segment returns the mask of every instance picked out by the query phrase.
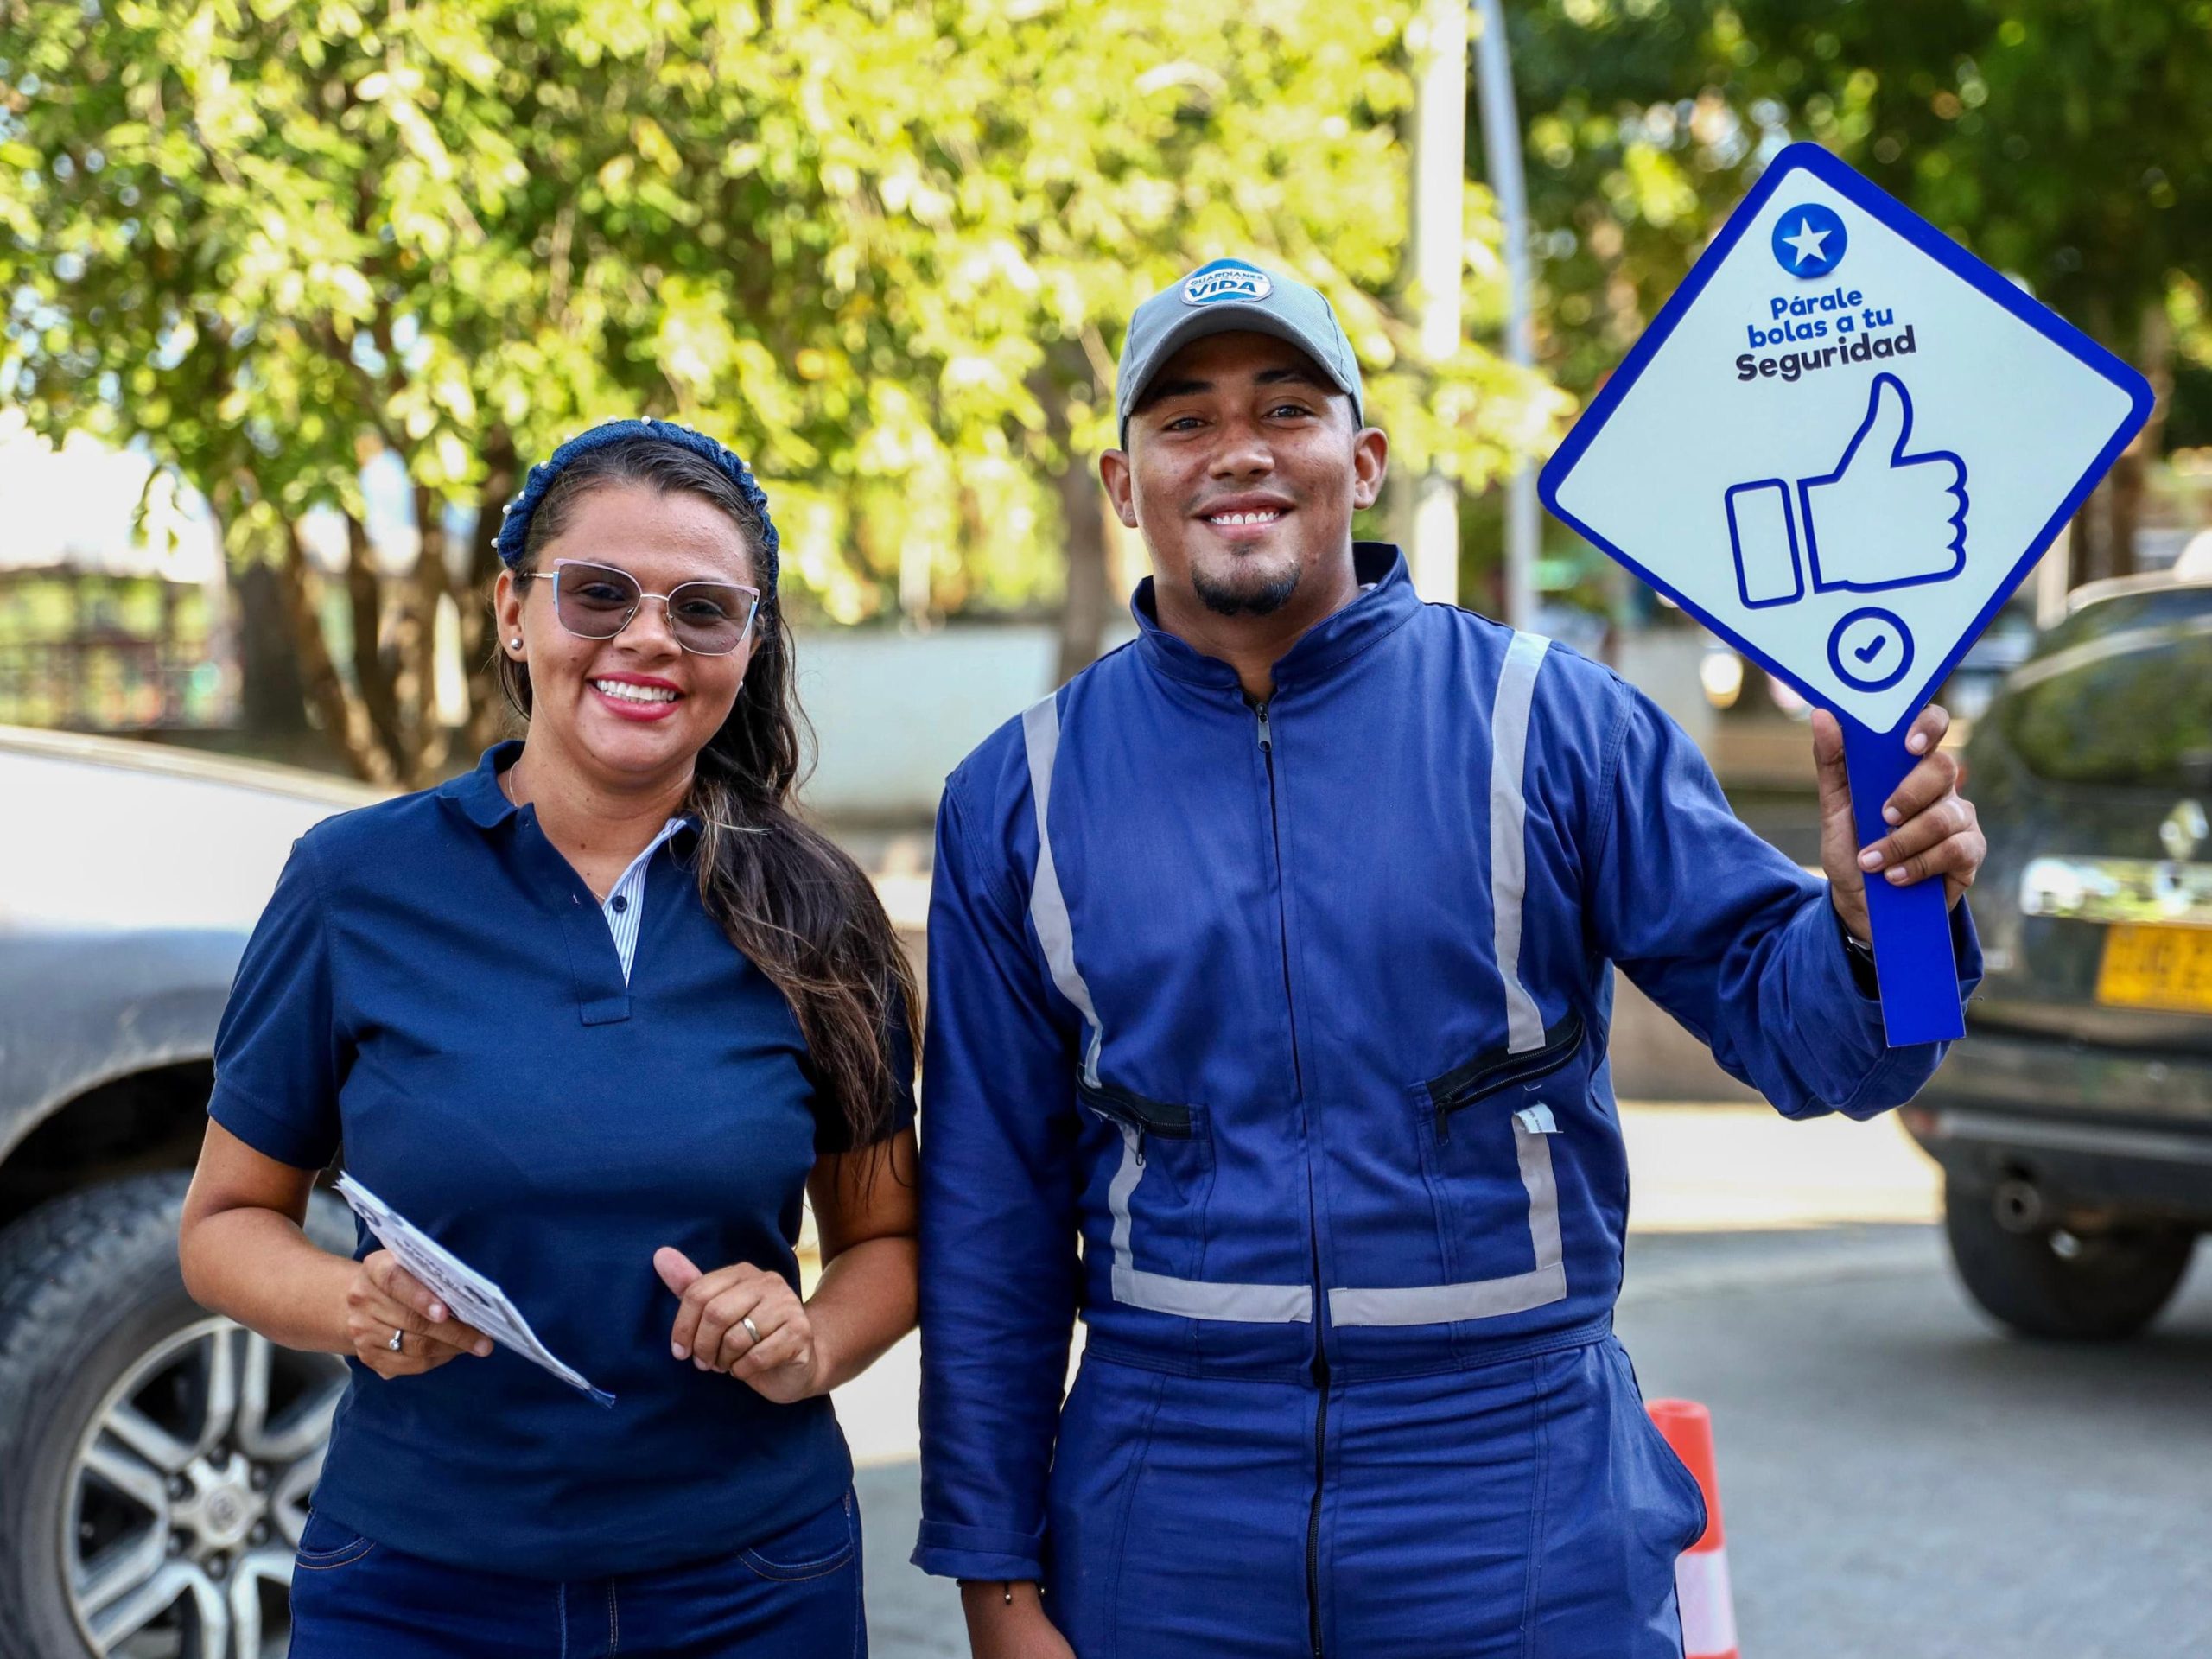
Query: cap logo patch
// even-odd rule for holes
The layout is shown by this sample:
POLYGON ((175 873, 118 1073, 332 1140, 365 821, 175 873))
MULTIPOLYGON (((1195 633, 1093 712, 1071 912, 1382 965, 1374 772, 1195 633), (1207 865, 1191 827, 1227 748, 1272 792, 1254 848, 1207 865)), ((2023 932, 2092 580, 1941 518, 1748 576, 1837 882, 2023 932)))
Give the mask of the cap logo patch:
POLYGON ((1271 295, 1273 283, 1266 272, 1247 265, 1224 262, 1204 267, 1186 279, 1181 288, 1181 298, 1185 305, 1198 306, 1230 300, 1261 301, 1271 295))

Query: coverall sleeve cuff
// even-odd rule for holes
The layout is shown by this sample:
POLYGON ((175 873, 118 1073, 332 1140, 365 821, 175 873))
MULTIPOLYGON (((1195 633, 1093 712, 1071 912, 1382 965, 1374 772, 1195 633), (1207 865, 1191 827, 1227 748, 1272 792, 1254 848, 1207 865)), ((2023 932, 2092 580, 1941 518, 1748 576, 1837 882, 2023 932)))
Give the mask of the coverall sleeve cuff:
MULTIPOLYGON (((1887 1047, 1878 997, 1866 995, 1856 980, 1839 924, 1834 929, 1834 967, 1877 1053, 1873 1063, 1858 1087, 1834 1106, 1836 1112, 1862 1121, 1901 1105, 1920 1090, 1948 1048, 1947 1044, 1923 1044, 1895 1048, 1887 1047)), ((1967 900, 1963 899, 1949 912, 1951 941, 1959 971, 1959 993, 1962 1004, 1978 987, 1983 974, 1982 953, 1967 900)))
POLYGON ((923 1522, 918 1545, 911 1558, 912 1564, 931 1575, 963 1580, 1020 1582, 1041 1580, 1042 1535, 923 1522))

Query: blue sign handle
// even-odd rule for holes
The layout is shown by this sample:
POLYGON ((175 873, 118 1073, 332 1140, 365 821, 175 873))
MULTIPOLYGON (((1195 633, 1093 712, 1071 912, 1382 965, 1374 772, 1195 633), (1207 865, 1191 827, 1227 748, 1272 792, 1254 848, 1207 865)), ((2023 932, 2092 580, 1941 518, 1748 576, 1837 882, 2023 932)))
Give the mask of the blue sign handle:
MULTIPOLYGON (((1886 1040, 1891 1047, 1960 1039, 1966 1033, 1943 880, 1938 876, 1899 887, 1875 872, 1865 882, 1886 1040)), ((1904 747, 1909 721, 1885 735, 1843 716, 1847 769, 1859 843, 1863 849, 1888 833, 1882 806, 1919 759, 1904 747)))

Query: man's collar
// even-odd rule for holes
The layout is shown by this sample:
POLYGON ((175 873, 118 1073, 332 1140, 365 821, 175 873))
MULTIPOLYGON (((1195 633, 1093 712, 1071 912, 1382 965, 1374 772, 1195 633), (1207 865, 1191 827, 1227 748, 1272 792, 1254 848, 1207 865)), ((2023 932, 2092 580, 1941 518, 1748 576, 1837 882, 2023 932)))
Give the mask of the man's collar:
MULTIPOLYGON (((1408 569, 1398 548, 1390 543, 1362 542, 1353 546, 1355 581, 1363 588, 1350 602, 1307 630, 1274 665, 1276 688, 1323 676, 1396 631, 1418 610, 1421 602, 1413 589, 1408 569)), ((1139 647, 1147 662, 1171 677, 1197 684, 1235 688, 1240 683, 1236 671, 1228 662, 1203 653, 1161 625, 1156 616, 1154 579, 1148 575, 1139 583, 1130 606, 1140 632, 1139 647)))

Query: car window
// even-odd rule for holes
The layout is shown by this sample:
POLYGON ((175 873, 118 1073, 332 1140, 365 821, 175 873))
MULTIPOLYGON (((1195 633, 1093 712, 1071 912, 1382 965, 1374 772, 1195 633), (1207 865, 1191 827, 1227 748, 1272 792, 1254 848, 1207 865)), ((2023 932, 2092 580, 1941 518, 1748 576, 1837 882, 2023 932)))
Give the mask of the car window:
POLYGON ((2006 740, 2035 773, 2050 780, 2199 789, 2212 786, 2212 587, 2193 585, 2124 596, 2083 607, 2044 639, 2034 657, 2010 677, 1997 714, 2006 740))

